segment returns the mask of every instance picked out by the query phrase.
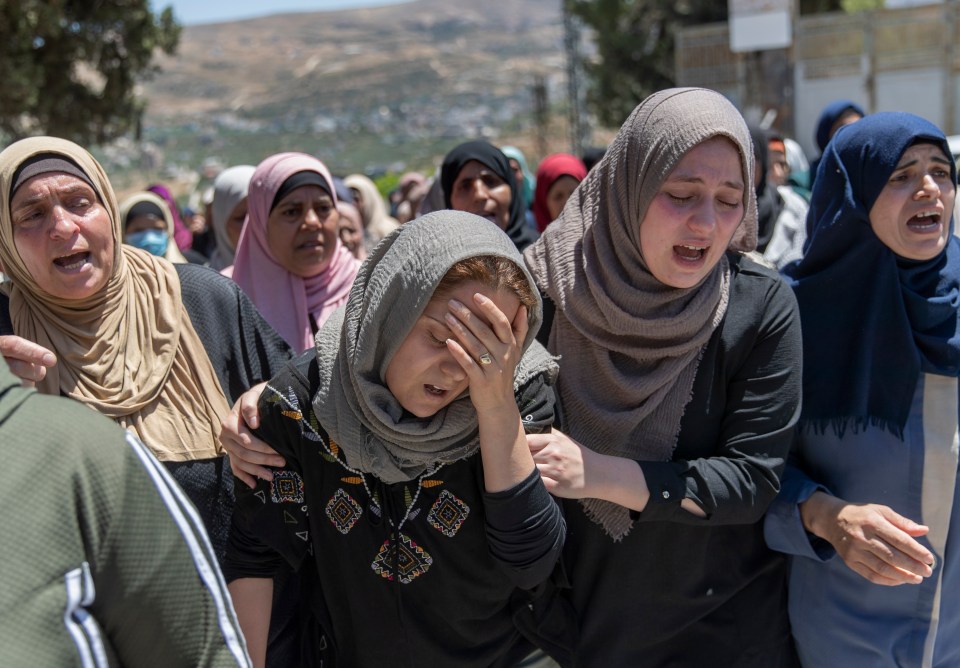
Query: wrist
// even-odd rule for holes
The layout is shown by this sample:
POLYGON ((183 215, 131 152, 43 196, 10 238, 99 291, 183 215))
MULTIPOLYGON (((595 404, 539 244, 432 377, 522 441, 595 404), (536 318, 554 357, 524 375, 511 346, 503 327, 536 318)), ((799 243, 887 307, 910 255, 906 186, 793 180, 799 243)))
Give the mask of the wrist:
POLYGON ((802 523, 806 531, 825 540, 829 540, 827 526, 830 517, 833 513, 837 499, 819 490, 811 495, 807 500, 799 504, 799 510, 802 523))
POLYGON ((585 484, 585 496, 607 500, 635 511, 643 511, 649 500, 649 490, 641 467, 635 460, 587 451, 584 456, 585 484))

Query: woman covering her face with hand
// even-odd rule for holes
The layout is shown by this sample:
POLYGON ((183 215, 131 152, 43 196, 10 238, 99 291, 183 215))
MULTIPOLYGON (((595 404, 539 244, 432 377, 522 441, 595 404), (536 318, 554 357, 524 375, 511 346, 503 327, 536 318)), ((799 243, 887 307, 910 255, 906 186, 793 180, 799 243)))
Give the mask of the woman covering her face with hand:
POLYGON ((237 249, 232 276, 269 322, 297 352, 312 348, 315 334, 328 316, 346 300, 359 263, 341 243, 338 234, 337 201, 332 179, 326 167, 318 160, 303 153, 281 153, 267 158, 258 165, 249 183, 247 221, 237 249))
POLYGON ((558 390, 562 431, 527 437, 539 470, 551 492, 562 498, 569 529, 563 556, 572 588, 561 593, 579 620, 567 633, 579 666, 791 666, 795 662, 786 615, 784 558, 765 547, 761 518, 777 492, 799 408, 800 334, 795 299, 778 275, 743 256, 756 244, 756 217, 750 136, 742 116, 721 94, 703 89, 669 89, 648 97, 628 118, 604 157, 574 192, 560 216, 525 254, 537 284, 556 308, 547 348, 562 359, 558 390))
POLYGON ((769 545, 791 555, 789 615, 803 665, 960 666, 960 492, 958 486, 958 377, 960 373, 960 244, 952 233, 957 174, 945 136, 934 124, 912 114, 884 112, 870 115, 838 131, 824 151, 812 196, 809 223, 811 233, 803 259, 786 268, 799 303, 803 333, 803 408, 794 455, 784 477, 784 488, 765 520, 769 545))
POLYGON ((253 489, 237 483, 238 501, 225 571, 255 665, 260 665, 271 600, 270 575, 284 561, 299 568, 327 639, 316 643, 334 654, 337 666, 511 666, 533 650, 515 628, 513 615, 531 599, 524 591, 538 586, 551 574, 564 538, 564 522, 539 477, 523 434, 548 429, 553 420, 553 385, 557 364, 533 338, 541 319, 540 300, 519 255, 502 231, 475 216, 444 210, 411 221, 383 240, 363 264, 346 305, 331 316, 317 335, 317 344, 266 386, 259 403, 259 435, 283 457, 283 465, 264 474, 253 489))

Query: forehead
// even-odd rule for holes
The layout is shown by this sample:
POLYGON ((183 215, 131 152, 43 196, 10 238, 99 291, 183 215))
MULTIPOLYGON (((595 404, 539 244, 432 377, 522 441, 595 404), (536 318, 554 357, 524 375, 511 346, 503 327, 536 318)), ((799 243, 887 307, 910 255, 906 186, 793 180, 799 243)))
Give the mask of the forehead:
POLYGON ((684 154, 670 173, 668 179, 687 179, 699 176, 704 172, 714 172, 718 169, 722 170, 723 174, 714 174, 726 181, 738 183, 742 181, 744 166, 741 162, 741 154, 736 145, 729 139, 725 137, 712 137, 697 144, 684 154))
POLYGON ((88 183, 74 175, 61 172, 51 172, 36 175, 24 182, 14 193, 11 199, 11 207, 15 208, 19 205, 28 204, 52 191, 58 192, 84 190, 95 195, 95 191, 88 183))
POLYGON ((519 297, 511 291, 503 288, 496 290, 475 280, 468 280, 456 284, 453 288, 442 293, 435 293, 424 311, 422 317, 442 320, 444 315, 448 310, 448 300, 456 299, 465 305, 484 322, 489 325, 489 321, 485 314, 477 307, 473 299, 474 293, 481 293, 495 303, 498 307, 511 322, 515 316, 520 306, 519 297))
POLYGON ((471 160, 466 162, 458 174, 457 179, 471 178, 474 177, 482 172, 495 173, 491 168, 477 160, 471 160))
POLYGON ((912 160, 924 158, 929 159, 939 159, 945 162, 949 162, 949 160, 940 147, 931 143, 924 142, 911 145, 905 150, 900 159, 900 163, 906 160, 912 160))

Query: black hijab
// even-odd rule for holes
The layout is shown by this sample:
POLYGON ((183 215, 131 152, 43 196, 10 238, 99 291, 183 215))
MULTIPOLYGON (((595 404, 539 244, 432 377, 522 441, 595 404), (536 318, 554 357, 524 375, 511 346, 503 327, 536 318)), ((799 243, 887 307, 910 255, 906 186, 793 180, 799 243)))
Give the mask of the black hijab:
POLYGON ((454 148, 446 155, 441 168, 441 182, 446 208, 452 208, 451 201, 452 188, 464 165, 473 160, 480 162, 508 184, 511 192, 510 217, 505 231, 520 252, 533 243, 539 237, 538 233, 526 224, 523 209, 523 203, 517 188, 508 158, 496 147, 485 141, 479 140, 464 143, 454 148))

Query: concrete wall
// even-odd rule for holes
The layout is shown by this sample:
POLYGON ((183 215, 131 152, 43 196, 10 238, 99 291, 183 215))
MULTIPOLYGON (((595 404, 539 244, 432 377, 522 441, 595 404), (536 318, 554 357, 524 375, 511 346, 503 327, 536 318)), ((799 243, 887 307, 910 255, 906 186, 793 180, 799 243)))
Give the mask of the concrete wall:
POLYGON ((953 45, 960 28, 956 2, 880 10, 849 15, 841 13, 806 16, 794 24, 794 45, 788 49, 752 54, 734 54, 722 45, 730 41, 725 23, 684 29, 677 39, 676 73, 679 85, 702 85, 722 91, 750 117, 758 117, 770 109, 777 110, 776 126, 796 139, 812 158, 819 153, 814 136, 816 123, 823 106, 837 98, 849 98, 869 112, 892 110, 909 111, 929 119, 949 134, 960 133, 960 48, 953 45), (762 63, 774 61, 777 57, 788 64, 787 82, 762 63))

